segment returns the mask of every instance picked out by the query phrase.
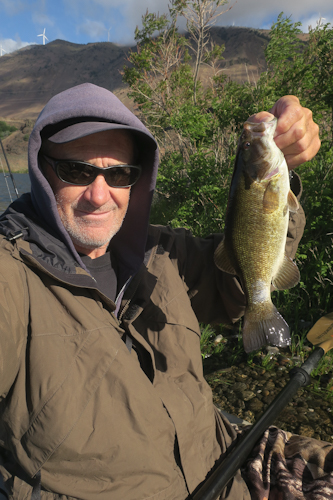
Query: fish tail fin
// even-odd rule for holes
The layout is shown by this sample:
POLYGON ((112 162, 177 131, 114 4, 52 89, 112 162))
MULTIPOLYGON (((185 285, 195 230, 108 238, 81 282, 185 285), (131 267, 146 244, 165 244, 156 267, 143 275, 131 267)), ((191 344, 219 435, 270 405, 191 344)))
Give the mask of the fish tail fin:
POLYGON ((290 337, 289 326, 273 304, 271 301, 266 303, 253 304, 245 310, 242 335, 243 337, 243 344, 245 352, 250 352, 259 349, 265 345, 271 345, 281 347, 285 347, 290 345, 290 337))

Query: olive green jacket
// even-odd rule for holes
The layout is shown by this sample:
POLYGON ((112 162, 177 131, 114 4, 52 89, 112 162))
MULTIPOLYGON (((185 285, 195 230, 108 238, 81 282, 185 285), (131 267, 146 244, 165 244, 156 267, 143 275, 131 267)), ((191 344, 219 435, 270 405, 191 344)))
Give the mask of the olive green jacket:
MULTIPOLYGON (((205 239, 195 238, 187 231, 154 226, 150 228, 145 261, 124 292, 118 317, 114 314, 115 304, 95 288, 93 280, 82 268, 68 265, 64 258, 65 248, 58 249, 62 257, 57 259, 55 238, 50 241, 48 258, 35 246, 21 238, 12 241, 0 236, 0 368, 1 372, 0 385, 0 470, 13 499, 30 499, 36 475, 41 472, 41 499, 76 498, 91 500, 185 500, 205 478, 235 437, 232 427, 223 421, 213 405, 211 391, 203 376, 198 320, 204 322, 234 322, 244 313, 244 297, 237 279, 218 270, 213 263, 213 253, 221 238, 221 234, 205 239)), ((304 215, 301 209, 291 220, 287 249, 289 255, 294 256, 304 225, 304 215)), ((249 499, 249 492, 238 474, 226 498, 237 500, 249 499)))

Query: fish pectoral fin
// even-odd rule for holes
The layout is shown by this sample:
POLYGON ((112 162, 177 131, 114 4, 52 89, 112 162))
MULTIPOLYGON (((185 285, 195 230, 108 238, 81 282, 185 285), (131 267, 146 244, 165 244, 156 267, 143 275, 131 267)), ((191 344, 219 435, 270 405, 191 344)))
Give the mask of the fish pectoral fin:
POLYGON ((279 186, 274 182, 270 182, 267 187, 264 194, 263 201, 263 208, 264 212, 269 214, 274 212, 278 209, 279 205, 279 199, 280 195, 279 191, 279 186))
POLYGON ((216 249, 214 255, 214 261, 216 265, 220 270, 225 272, 229 274, 235 275, 237 274, 233 265, 230 260, 225 247, 224 240, 220 242, 220 243, 216 249))
POLYGON ((299 203, 294 193, 290 190, 289 191, 287 201, 289 209, 292 212, 296 212, 299 208, 299 203))
POLYGON ((272 283, 275 288, 279 290, 283 290, 291 288, 296 285, 297 285, 300 280, 300 274, 297 266, 294 261, 285 254, 282 264, 276 276, 273 276, 272 283))

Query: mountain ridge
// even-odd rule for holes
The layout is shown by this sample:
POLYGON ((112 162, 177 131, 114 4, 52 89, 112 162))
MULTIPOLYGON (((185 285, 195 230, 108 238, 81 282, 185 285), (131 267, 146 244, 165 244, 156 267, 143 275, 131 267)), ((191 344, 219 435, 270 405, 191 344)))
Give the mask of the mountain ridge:
MULTIPOLYGON (((136 112, 135 104, 127 96, 128 87, 122 80, 121 71, 128 62, 127 58, 130 51, 135 51, 136 47, 120 46, 110 42, 99 42, 82 45, 58 39, 43 45, 32 45, 0 57, 0 119, 15 125, 19 130, 3 140, 10 164, 14 170, 27 168, 27 138, 39 113, 51 97, 66 89, 84 82, 89 82, 111 90, 131 111, 136 112)), ((269 40, 269 30, 256 30, 251 28, 231 27, 212 27, 211 36, 214 42, 225 45, 221 67, 223 73, 233 80, 243 82, 248 80, 255 81, 266 67, 264 52, 269 40)), ((209 67, 202 70, 202 81, 209 79, 209 67)))
MULTIPOLYGON (((106 88, 117 94, 128 87, 122 82, 121 70, 128 63, 126 59, 130 50, 135 50, 135 47, 117 45, 111 42, 99 42, 82 45, 58 39, 43 45, 33 45, 5 55, 0 58, 0 117, 11 119, 35 119, 48 100, 54 95, 70 87, 88 81, 106 88)), ((244 81, 247 77, 245 66, 252 71, 261 72, 265 67, 264 51, 269 39, 268 30, 254 30, 249 28, 221 27, 213 27, 211 31, 212 39, 217 43, 225 45, 224 58, 222 65, 223 70, 227 76, 238 81, 244 81)))

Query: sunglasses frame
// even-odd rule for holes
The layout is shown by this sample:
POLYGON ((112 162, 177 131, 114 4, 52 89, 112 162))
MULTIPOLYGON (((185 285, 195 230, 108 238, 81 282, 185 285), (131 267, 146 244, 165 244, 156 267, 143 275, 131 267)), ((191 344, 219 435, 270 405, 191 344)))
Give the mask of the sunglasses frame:
POLYGON ((79 160, 61 159, 54 158, 47 155, 43 154, 43 157, 52 168, 57 176, 59 180, 67 184, 75 186, 88 186, 93 183, 98 175, 103 175, 105 180, 109 187, 118 188, 127 188, 133 186, 139 179, 143 168, 139 165, 119 164, 106 167, 105 168, 96 166, 87 162, 79 160), (64 180, 60 175, 58 169, 58 165, 63 162, 68 163, 75 163, 81 165, 86 165, 92 167, 97 172, 94 178, 88 184, 84 184, 74 183, 64 180), (133 183, 123 186, 115 186, 108 184, 105 174, 108 170, 121 167, 128 167, 133 168, 139 171, 138 178, 133 183))

